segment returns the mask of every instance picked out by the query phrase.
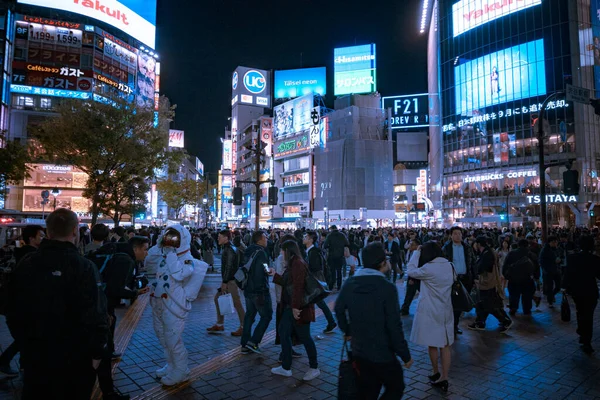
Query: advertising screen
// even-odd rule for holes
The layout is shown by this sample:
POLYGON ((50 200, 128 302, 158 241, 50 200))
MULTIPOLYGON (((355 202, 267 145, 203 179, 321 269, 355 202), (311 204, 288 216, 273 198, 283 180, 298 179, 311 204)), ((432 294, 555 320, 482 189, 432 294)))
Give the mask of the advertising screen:
POLYGON ((391 108, 391 119, 389 123, 392 129, 423 127, 429 127, 429 94, 425 93, 420 94, 385 97, 382 98, 382 108, 385 110, 391 108))
POLYGON ((541 4, 542 0, 462 0, 452 5, 453 35, 455 37, 474 28, 482 25, 499 18, 527 8, 541 4))
POLYGON ((155 59, 146 53, 140 52, 138 58, 137 90, 137 104, 142 107, 147 107, 154 108, 155 96, 156 68, 157 63, 155 59))
POLYGON ((71 12, 99 20, 116 28, 135 38, 144 44, 154 49, 155 45, 156 23, 156 0, 45 0, 18 0, 18 3, 26 4, 43 7, 47 7, 71 12))
POLYGON ((223 143, 223 169, 227 170, 231 170, 232 168, 232 140, 224 140, 223 143))
POLYGON ((600 98, 600 0, 591 0, 590 3, 591 3, 590 18, 592 24, 593 42, 591 47, 593 51, 594 68, 595 90, 595 98, 600 98))
POLYGON ((335 96, 356 93, 370 93, 376 91, 376 48, 375 44, 368 44, 334 49, 334 92, 335 96))
POLYGON ((288 98, 292 98, 308 94, 312 92, 321 95, 326 95, 326 67, 319 67, 317 68, 309 68, 279 71, 275 71, 274 78, 274 95, 275 99, 288 98))
POLYGON ((268 71, 238 66, 232 76, 232 107, 239 101, 240 103, 262 107, 270 108, 271 102, 271 97, 270 93, 271 89, 270 75, 268 71))
POLYGON ((287 102, 274 108, 274 139, 276 140, 286 135, 288 135, 303 131, 310 128, 311 123, 311 113, 313 106, 314 99, 312 93, 287 102))
POLYGON ((309 149, 309 141, 308 134, 304 134, 290 139, 284 140, 274 145, 274 155, 275 159, 281 158, 305 151, 309 149))
POLYGON ((544 58, 544 39, 534 41, 501 50, 454 67, 455 78, 456 114, 462 114, 477 109, 516 100, 542 95, 546 94, 546 82, 544 58))
POLYGON ((176 130, 170 129, 169 132, 169 147, 183 148, 184 146, 184 131, 180 130, 176 130))

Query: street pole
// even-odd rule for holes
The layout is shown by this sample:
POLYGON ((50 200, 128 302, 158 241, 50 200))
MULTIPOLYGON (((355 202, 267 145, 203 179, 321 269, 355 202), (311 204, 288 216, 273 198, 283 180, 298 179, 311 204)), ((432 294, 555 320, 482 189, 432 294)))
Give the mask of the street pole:
POLYGON ((506 202, 507 218, 507 222, 509 230, 510 230, 510 206, 509 201, 511 192, 509 192, 506 197, 506 202))
POLYGON ((547 241, 548 232, 547 213, 546 190, 545 186, 546 182, 545 172, 546 168, 545 166, 544 137, 544 115, 545 109, 549 101, 550 101, 559 94, 563 94, 563 92, 555 92, 547 97, 542 104, 538 118, 538 137, 539 159, 540 192, 540 209, 541 217, 542 243, 545 245, 547 241))

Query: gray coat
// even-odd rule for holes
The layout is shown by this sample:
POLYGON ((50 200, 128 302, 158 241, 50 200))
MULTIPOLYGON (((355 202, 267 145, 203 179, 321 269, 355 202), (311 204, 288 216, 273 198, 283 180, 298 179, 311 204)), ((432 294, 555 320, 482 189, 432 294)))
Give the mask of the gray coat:
POLYGON ((408 272, 409 277, 421 280, 420 297, 413 323, 410 339, 413 343, 421 345, 441 348, 454 343, 454 317, 451 296, 451 288, 454 280, 452 266, 445 258, 439 257, 419 268, 418 264, 420 256, 420 251, 415 251, 412 256, 408 265, 408 272))

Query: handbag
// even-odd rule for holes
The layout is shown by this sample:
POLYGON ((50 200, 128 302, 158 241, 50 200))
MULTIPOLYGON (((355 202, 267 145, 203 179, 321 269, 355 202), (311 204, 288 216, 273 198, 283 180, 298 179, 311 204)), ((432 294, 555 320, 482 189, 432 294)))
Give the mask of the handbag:
POLYGON ((357 366, 352 356, 352 352, 348 347, 348 342, 345 338, 342 349, 338 377, 338 400, 358 400, 358 391, 357 378, 359 374, 357 366), (347 355, 348 358, 344 359, 344 351, 347 355))
POLYGON ((571 318, 571 311, 569 302, 567 294, 564 291, 562 296, 561 313, 561 320, 564 322, 570 322, 571 318))
POLYGON ((453 309, 454 311, 467 312, 471 311, 474 308, 475 304, 470 294, 466 289, 462 282, 459 280, 455 270, 454 265, 450 263, 452 267, 454 281, 452 285, 451 296, 453 309))
POLYGON ((317 303, 326 298, 330 294, 327 283, 318 279, 306 266, 305 287, 302 304, 302 308, 307 306, 311 304, 317 303))
POLYGON ((235 309, 233 303, 232 295, 228 293, 220 296, 219 296, 217 300, 218 302, 220 314, 224 316, 225 315, 230 314, 235 312, 235 309))

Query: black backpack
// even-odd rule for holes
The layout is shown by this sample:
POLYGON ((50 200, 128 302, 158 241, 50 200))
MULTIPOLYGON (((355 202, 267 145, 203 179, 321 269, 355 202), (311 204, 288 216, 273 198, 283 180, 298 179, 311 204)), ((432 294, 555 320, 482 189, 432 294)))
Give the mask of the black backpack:
POLYGON ((535 266, 533 262, 528 255, 525 255, 508 267, 508 276, 504 277, 510 281, 511 280, 517 283, 523 283, 533 279, 533 275, 535 270, 535 266))

